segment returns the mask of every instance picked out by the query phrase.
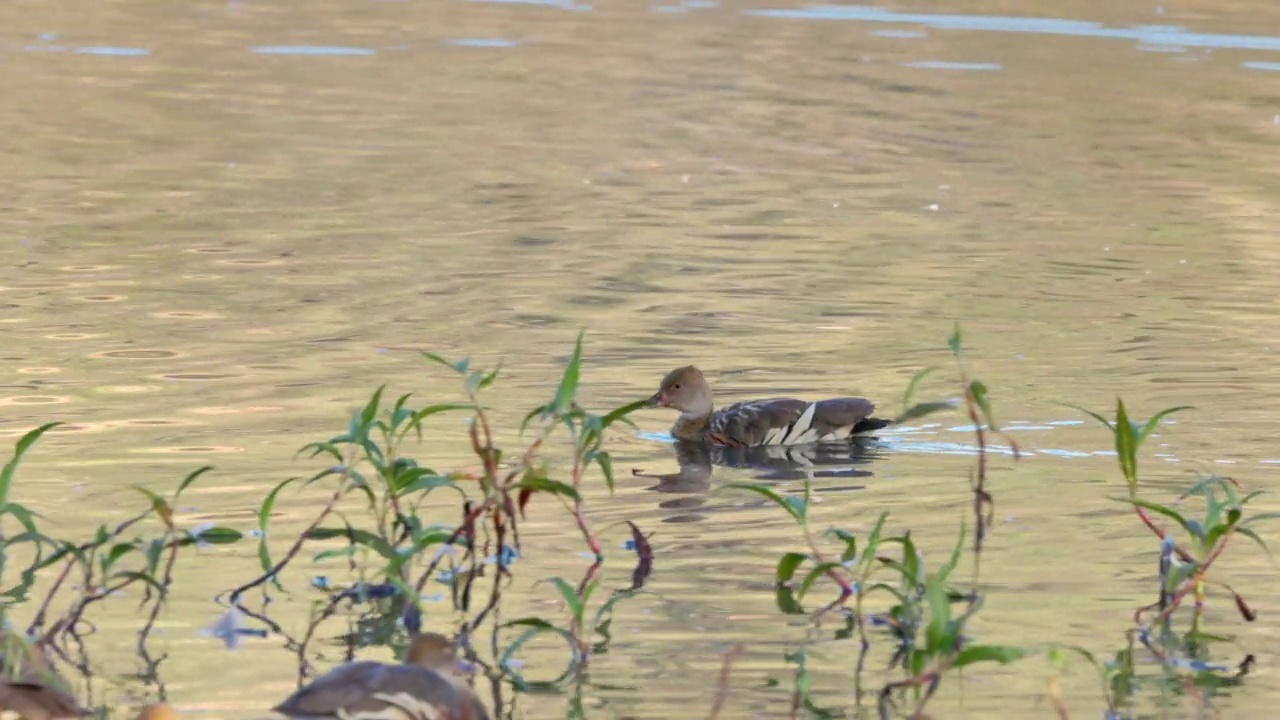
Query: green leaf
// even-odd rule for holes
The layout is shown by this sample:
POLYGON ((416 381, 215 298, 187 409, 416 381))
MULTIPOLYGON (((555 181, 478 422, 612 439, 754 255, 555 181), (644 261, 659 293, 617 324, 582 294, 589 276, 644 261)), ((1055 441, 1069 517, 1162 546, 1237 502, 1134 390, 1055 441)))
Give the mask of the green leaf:
POLYGON ((169 528, 173 528, 172 510, 167 501, 162 497, 156 493, 144 487, 135 485, 134 488, 148 497, 155 512, 169 528))
POLYGON ((382 396, 386 388, 385 384, 378 387, 366 404, 362 410, 359 417, 359 427, 366 431, 370 427, 377 415, 382 396))
POLYGON ((121 571, 109 576, 112 578, 141 581, 147 584, 162 594, 165 592, 165 588, 150 574, 136 571, 121 571))
POLYGON ((570 360, 564 372, 553 403, 556 412, 563 412, 569 409, 575 397, 579 381, 582 351, 583 332, 580 331, 570 360))
POLYGON ((544 633, 556 634, 564 640, 568 646, 571 654, 571 660, 560 676, 547 683, 536 683, 541 687, 555 687, 565 680, 580 661, 575 640, 570 633, 536 617, 527 617, 505 623, 503 627, 526 627, 530 628, 515 639, 503 652, 498 661, 498 665, 510 678, 517 689, 524 689, 530 686, 510 663, 515 654, 532 638, 544 633))
POLYGON ((213 466, 203 466, 187 475, 180 483, 174 495, 175 502, 182 492, 203 474, 214 469, 213 466))
POLYGON ((453 477, 438 475, 432 468, 416 467, 408 467, 401 470, 394 475, 392 485, 396 497, 401 497, 418 492, 427 492, 438 488, 455 486, 453 477))
POLYGON ((1079 411, 1091 416, 1110 431, 1114 434, 1115 428, 1111 421, 1097 413, 1077 405, 1066 403, 1059 403, 1066 407, 1068 407, 1079 411))
POLYGON ((155 572, 159 565, 165 544, 162 539, 157 538, 147 543, 144 549, 144 553, 147 559, 147 567, 151 572, 155 572))
POLYGON ((360 548, 360 546, 352 544, 336 549, 326 550, 316 554, 314 558, 314 562, 320 562, 335 558, 345 558, 354 555, 360 548))
POLYGON ((502 623, 501 627, 505 628, 510 627, 531 627, 549 631, 555 631, 559 629, 556 626, 544 619, 535 617, 526 617, 509 621, 502 623))
POLYGON ((908 599, 903 593, 896 588, 883 582, 878 582, 867 587, 862 591, 863 597, 869 597, 873 592, 878 591, 886 592, 893 596, 899 605, 908 605, 908 599))
POLYGON ((937 573, 941 582, 945 582, 957 566, 962 552, 967 533, 967 524, 962 520, 960 533, 951 555, 948 561, 937 573))
POLYGON ((1177 406, 1162 410, 1147 421, 1139 433, 1139 442, 1146 439, 1163 418, 1171 414, 1185 410, 1193 410, 1194 406, 1177 406))
MULTIPOLYGON (((33 517, 39 517, 23 505, 18 503, 5 503, 0 508, 0 515, 8 514, 13 516, 23 527, 30 534, 41 538, 45 537, 39 533, 33 517)), ((3 554, 3 544, 0 542, 0 554, 3 554)), ((2 566, 2 561, 0 561, 0 566, 2 566)))
POLYGON ((102 561, 102 572, 107 573, 116 561, 126 554, 138 549, 133 543, 118 543, 112 547, 102 561))
POLYGON ((936 413, 951 410, 955 408, 955 404, 948 401, 929 402, 919 403, 907 409, 900 415, 893 420, 894 424, 900 424, 936 413))
POLYGON ((1280 518, 1280 512, 1270 512, 1266 513, 1261 513, 1256 515, 1252 515, 1241 523, 1242 526, 1247 526, 1255 522, 1280 518))
POLYGON ((1227 636, 1198 631, 1192 631, 1183 636, 1183 640, 1189 643, 1193 642, 1198 643, 1212 643, 1219 642, 1228 643, 1235 642, 1234 636, 1227 636))
POLYGON ((782 497, 774 491, 764 486, 744 483, 730 483, 725 487, 745 490, 756 493, 770 500, 782 508, 798 522, 804 522, 804 512, 793 505, 789 500, 782 497))
POLYGON ((555 586, 564 601, 569 608, 572 616, 580 629, 584 613, 583 599, 579 598, 574 588, 564 580, 558 577, 554 577, 538 581, 535 585, 545 582, 550 582, 555 586))
POLYGON ((259 528, 265 533, 268 529, 271 514, 276 500, 279 493, 284 487, 298 478, 291 478, 277 484, 268 494, 264 499, 260 506, 258 514, 258 520, 259 528))
POLYGON ((1227 505, 1217 499, 1217 495, 1214 491, 1213 487, 1207 487, 1204 494, 1206 509, 1204 527, 1208 528, 1212 528, 1221 522, 1221 512, 1227 505))
POLYGON ((934 365, 923 369, 914 374, 907 387, 904 393, 902 401, 902 406, 904 410, 904 414, 908 413, 911 406, 911 402, 921 383, 927 376, 940 369, 934 365))
POLYGON ((593 625, 598 631, 602 623, 605 619, 607 615, 611 615, 614 605, 623 600, 634 596, 637 592, 627 589, 617 591, 599 608, 595 614, 593 625))
POLYGON ((882 512, 872 530, 868 535, 865 547, 863 551, 863 564, 869 564, 875 556, 878 550, 880 544, 884 526, 889 515, 888 511, 882 512))
POLYGON ((948 346, 955 357, 959 358, 962 347, 962 335, 960 325, 957 320, 954 324, 953 332, 948 341, 948 346))
POLYGON ((842 552, 841 557, 841 562, 846 563, 857 557, 857 539, 855 535, 844 530, 840 529, 834 529, 828 532, 834 535, 845 543, 845 548, 842 552))
POLYGON ((242 533, 234 529, 225 527, 213 527, 205 530, 197 535, 191 535, 199 541, 210 544, 231 544, 239 541, 243 537, 242 533))
POLYGON ((1122 399, 1117 397, 1116 419, 1114 433, 1117 453, 1122 472, 1129 484, 1131 494, 1136 493, 1137 471, 1137 455, 1138 445, 1140 441, 1135 432, 1134 426, 1129 419, 1122 399))
POLYGON ((993 661, 1002 664, 1007 664, 1023 658, 1031 654, 1030 650, 1016 647, 991 645, 971 645, 962 649, 951 663, 951 668, 960 668, 973 663, 993 661))
POLYGON ((52 422, 40 426, 24 434, 15 445, 15 450, 12 457, 0 471, 0 505, 7 502, 16 469, 20 461, 28 449, 46 432, 53 428, 64 424, 60 422, 52 422))
POLYGON ((1170 568, 1165 578, 1164 589, 1167 592, 1172 592, 1190 577, 1198 568, 1198 564, 1191 563, 1176 564, 1170 568))
POLYGON ((343 528, 329 527, 315 528, 308 533, 307 538, 314 540, 321 540, 339 538, 367 547, 387 559, 395 559, 396 552, 384 538, 368 531, 347 526, 343 528))
POLYGON ((498 377, 503 366, 503 360, 500 359, 494 368, 483 376, 478 385, 477 391, 482 390, 491 385, 498 377))
POLYGON ((776 571, 776 582, 783 583, 790 581, 796 570, 807 558, 805 554, 794 552, 788 552, 781 557, 778 563, 776 571))
POLYGON ((1200 495, 1204 494, 1207 488, 1214 487, 1219 487, 1224 485, 1224 479, 1216 475, 1202 476, 1189 488, 1181 494, 1182 498, 1200 495))
MULTIPOLYGON (((273 563, 265 536, 260 539, 258 547, 258 555, 261 567, 264 573, 271 573, 273 563)), ((279 589, 283 591, 283 587, 275 576, 271 574, 271 582, 279 589)))
POLYGON ((534 475, 526 475, 515 487, 521 489, 527 489, 533 492, 546 492, 571 498, 576 501, 580 500, 580 496, 577 490, 565 483, 547 478, 534 475))
POLYGON ((535 408, 527 413, 520 423, 519 431, 522 435, 531 419, 537 417, 545 417, 555 411, 551 404, 547 404, 535 408))
POLYGON ((901 541, 903 548, 903 556, 902 563, 904 570, 908 573, 908 578, 913 585, 919 585, 923 579, 923 569, 921 565, 921 558, 908 531, 907 533, 902 536, 901 541))
POLYGON ((474 410, 476 405, 469 403, 442 403, 428 406, 414 412, 409 421, 409 427, 414 427, 420 424, 425 419, 434 415, 457 410, 474 410))
POLYGON ((1112 497, 1111 500, 1126 503, 1149 510, 1175 521, 1187 532, 1198 540, 1203 540, 1203 532, 1198 526, 1187 519, 1175 510, 1166 506, 1134 498, 1118 498, 1112 497))
POLYGON ((775 595, 775 601, 779 610, 785 614, 804 614, 804 610, 797 600, 794 593, 788 586, 780 584, 776 586, 775 595))
POLYGON ((611 455, 605 451, 596 451, 593 458, 600 467, 610 493, 615 493, 615 482, 611 455))
MULTIPOLYGON (((298 478, 290 478, 277 484, 267 495, 261 503, 258 513, 258 524, 262 534, 259 540, 258 554, 263 573, 270 573, 273 566, 268 543, 269 536, 268 532, 271 514, 278 495, 284 487, 298 478)), ((272 578, 273 584, 282 589, 277 579, 272 578)))
POLYGON ((313 458, 322 453, 326 453, 339 464, 344 460, 342 452, 334 443, 334 440, 323 442, 315 442, 309 443, 299 448, 294 457, 299 456, 308 451, 312 451, 308 457, 313 458))
POLYGON ((806 575, 797 591, 797 598, 802 599, 819 577, 829 571, 838 569, 844 567, 839 563, 829 561, 818 565, 810 570, 806 575))
POLYGON ((1263 540, 1257 535, 1255 531, 1248 527, 1240 526, 1236 528, 1236 532, 1252 540, 1261 547, 1268 556, 1270 558, 1274 559, 1270 550, 1263 540))
POLYGON ((469 368, 469 359, 465 358, 456 362, 450 362, 437 354, 428 352, 421 352, 422 356, 427 359, 449 368, 460 374, 465 374, 469 368))
POLYGON ((1240 508, 1230 508, 1227 512, 1227 519, 1225 523, 1216 524, 1210 528, 1203 538, 1202 545, 1206 550, 1213 548, 1218 542, 1221 537, 1234 529, 1238 524, 1242 514, 1240 508))
POLYGON ((649 399, 645 398, 614 409, 605 414, 601 420, 602 428, 608 428, 615 422, 620 420, 633 427, 636 426, 626 417, 631 413, 639 409, 647 407, 649 399))
POLYGON ((969 390, 971 396, 980 409, 988 427, 993 431, 998 432, 999 428, 995 420, 985 384, 978 380, 971 380, 969 390))
POLYGON ((956 631, 951 622, 950 599, 946 589, 945 578, 939 572, 928 578, 926 582, 926 597, 929 609, 929 620, 926 630, 926 648, 929 655, 938 656, 949 654, 955 645, 956 631))

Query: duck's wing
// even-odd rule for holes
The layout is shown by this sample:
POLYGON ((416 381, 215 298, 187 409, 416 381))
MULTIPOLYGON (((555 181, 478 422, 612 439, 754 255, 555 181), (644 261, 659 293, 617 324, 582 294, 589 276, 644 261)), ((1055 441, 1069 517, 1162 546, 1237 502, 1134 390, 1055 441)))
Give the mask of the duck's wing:
POLYGON ((9 710, 29 719, 75 718, 93 714, 92 710, 82 707, 72 693, 69 685, 49 660, 43 649, 27 639, 7 631, 0 631, 0 710, 9 710))
POLYGON ((22 717, 32 720, 56 720, 60 718, 79 718, 93 714, 92 710, 81 707, 74 697, 59 689, 40 684, 32 684, 19 681, 0 683, 0 709, 11 711, 22 717))
POLYGON ((708 428, 708 437, 718 444, 739 447, 752 447, 770 445, 791 445, 847 439, 852 435, 884 427, 888 422, 871 418, 875 405, 867 399, 850 397, 830 399, 812 402, 791 398, 777 398, 736 403, 714 413, 708 428))
POLYGON ((339 711, 350 717, 385 712, 389 706, 404 709, 410 717, 419 717, 425 720, 442 716, 446 710, 450 717, 464 718, 459 690, 448 680, 438 673, 425 667, 410 665, 392 665, 369 661, 358 661, 338 666, 297 691, 273 709, 276 713, 297 717, 337 717, 339 711))

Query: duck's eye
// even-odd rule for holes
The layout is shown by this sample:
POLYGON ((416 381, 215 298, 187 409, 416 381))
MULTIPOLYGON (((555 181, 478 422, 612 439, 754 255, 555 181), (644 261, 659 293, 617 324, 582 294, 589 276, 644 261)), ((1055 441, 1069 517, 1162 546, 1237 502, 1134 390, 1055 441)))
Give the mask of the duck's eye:
POLYGON ((678 383, 672 386, 674 390, 679 390, 681 387, 682 386, 678 383))

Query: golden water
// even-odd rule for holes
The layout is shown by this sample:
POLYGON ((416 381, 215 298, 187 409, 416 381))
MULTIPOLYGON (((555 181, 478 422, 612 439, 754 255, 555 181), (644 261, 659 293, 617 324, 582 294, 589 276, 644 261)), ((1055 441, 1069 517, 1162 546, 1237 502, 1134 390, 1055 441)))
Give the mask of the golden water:
MULTIPOLYGON (((201 463, 217 466, 184 499, 182 524, 214 521, 246 531, 267 488, 318 466, 292 457, 298 445, 333 433, 379 383, 438 402, 460 398, 452 378, 415 356, 420 348, 508 367, 488 396, 509 444, 522 412, 548 399, 579 328, 587 328, 582 399, 600 410, 648 394, 670 366, 698 362, 724 399, 773 394, 867 394, 891 412, 913 371, 946 361, 952 319, 963 320, 969 366, 991 387, 999 419, 1026 424, 1016 435, 1029 456, 994 460, 997 525, 982 566, 990 597, 974 632, 992 643, 1077 643, 1108 657, 1118 649, 1134 608, 1153 599, 1156 543, 1111 496, 1123 493, 1105 433, 1063 407, 1062 400, 1106 410, 1120 392, 1140 417, 1171 404, 1196 405, 1152 440, 1143 459, 1150 500, 1169 500, 1198 467, 1268 490, 1280 470, 1275 359, 1280 343, 1280 73, 1244 65, 1280 61, 1276 50, 1160 46, 1124 38, 941 29, 910 21, 795 19, 747 13, 781 4, 600 2, 589 8, 470 2, 130 2, 69 5, 19 2, 0 7, 0 354, 5 442, 50 419, 74 424, 45 438, 22 467, 14 498, 45 514, 53 534, 85 537, 99 522, 118 522, 142 501, 134 483, 165 491, 201 463), (300 45, 367 49, 365 55, 262 53, 253 48, 300 45), (911 66, 919 61, 987 64, 971 69, 911 66), (145 54, 75 52, 85 47, 140 49, 145 54)), ((717 487, 753 474, 717 467, 708 490, 666 495, 628 471, 675 472, 672 449, 652 436, 618 433, 609 441, 620 476, 616 496, 592 479, 589 508, 618 564, 605 575, 610 588, 627 584, 624 518, 652 532, 658 565, 643 595, 619 606, 611 652, 595 662, 584 698, 591 717, 705 717, 723 653, 744 640, 725 717, 781 717, 788 711, 790 674, 782 659, 805 635, 773 608, 772 563, 801 540, 783 513, 717 487)), ((260 717, 293 686, 294 666, 277 639, 248 639, 234 653, 195 633, 220 612, 211 597, 253 575, 258 560, 248 543, 188 556, 157 642, 172 655, 162 670, 171 700, 197 717, 260 717)), ((959 415, 895 438, 860 478, 827 481, 814 524, 864 530, 886 509, 893 530, 913 529, 932 562, 945 555, 968 508, 967 477, 972 439, 959 415)), ((899 12, 1060 18, 1280 40, 1280 11, 1269 2, 1037 3, 920 2, 899 12)), ((1240 545, 1219 570, 1262 614, 1245 626, 1218 595, 1210 629, 1235 633, 1260 664, 1244 686, 1213 701, 1229 717, 1261 716, 1276 705, 1276 571, 1257 548, 1240 545)), ((1038 659, 946 679, 932 709, 941 717, 1052 716, 1042 697, 1048 666, 1038 659)), ((553 591, 535 579, 583 572, 580 542, 549 501, 530 517, 513 592, 524 605, 554 616, 553 591)), ((95 636, 99 701, 124 707, 149 690, 130 680, 136 595, 109 606, 95 636)), ((826 707, 849 704, 853 644, 827 640, 814 647, 815 700, 826 707)), ((462 418, 438 418, 418 457, 440 470, 468 465, 462 418)), ((274 608, 295 630, 305 618, 310 574, 343 575, 340 565, 299 563, 286 578, 295 594, 274 608)), ((1072 661, 1062 681, 1073 716, 1097 716, 1103 706, 1091 668, 1072 661)), ((285 492, 273 533, 281 547, 321 505, 321 494, 285 492)), ((563 697, 522 697, 516 717, 562 717, 563 697)), ((652 410, 635 416, 644 431, 661 434, 672 417, 652 410)), ((549 645, 527 658, 534 667, 560 658, 549 645)), ((1168 715, 1194 716, 1190 703, 1173 699, 1168 715)))

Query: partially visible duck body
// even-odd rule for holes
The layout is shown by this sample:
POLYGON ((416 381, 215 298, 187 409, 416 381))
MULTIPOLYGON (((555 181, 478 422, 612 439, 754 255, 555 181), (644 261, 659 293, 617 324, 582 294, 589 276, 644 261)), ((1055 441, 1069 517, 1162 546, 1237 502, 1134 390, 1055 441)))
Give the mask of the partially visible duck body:
POLYGON ((438 633, 424 633, 412 639, 403 664, 388 664, 368 660, 345 663, 320 676, 272 709, 294 720, 489 720, 490 716, 468 684, 454 673, 458 661, 452 641, 438 633))
POLYGON ((78 718, 91 715, 93 711, 81 706, 71 692, 68 684, 57 671, 42 648, 31 640, 10 630, 0 630, 0 712, 11 712, 26 720, 58 720, 62 718, 78 718))
POLYGON ((717 411, 714 406, 710 387, 702 373, 695 366, 685 366, 672 371, 663 378, 658 391, 650 400, 651 405, 673 408, 682 411, 672 428, 672 435, 679 440, 704 442, 713 445, 736 447, 750 447, 843 441, 881 429, 891 424, 890 420, 872 417, 875 407, 868 399, 850 397, 808 401, 792 398, 776 398, 739 402, 717 411))

